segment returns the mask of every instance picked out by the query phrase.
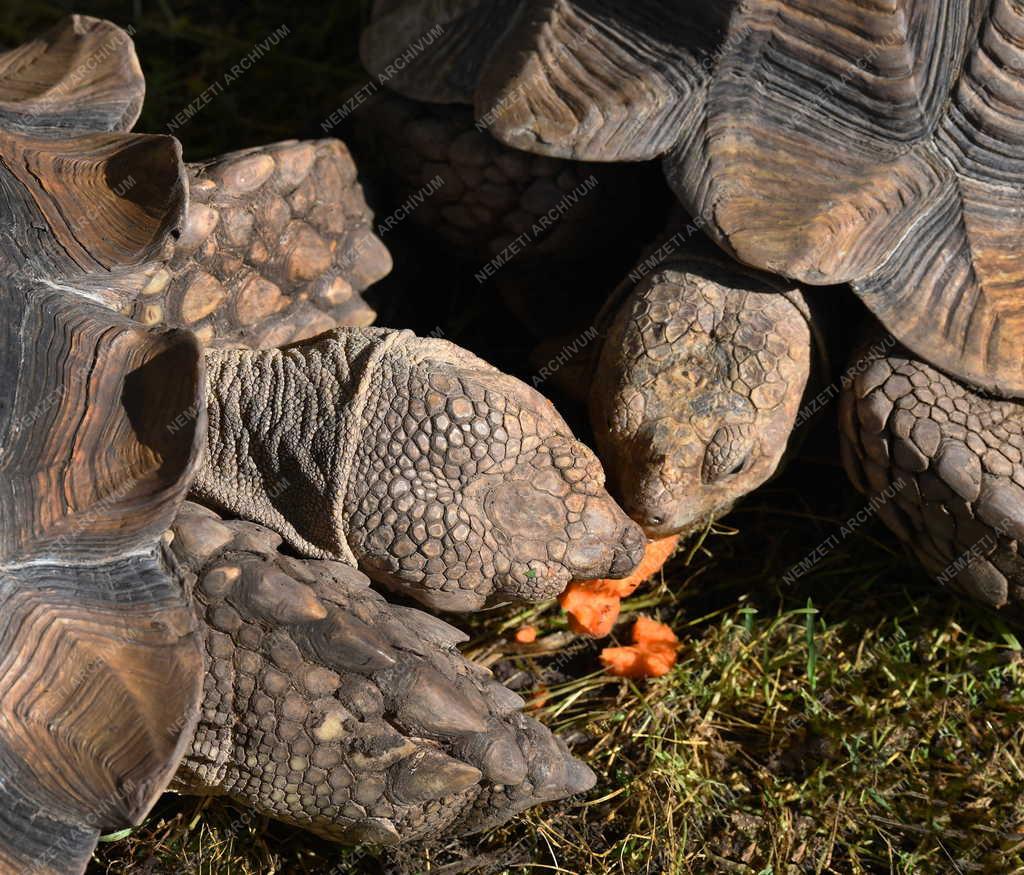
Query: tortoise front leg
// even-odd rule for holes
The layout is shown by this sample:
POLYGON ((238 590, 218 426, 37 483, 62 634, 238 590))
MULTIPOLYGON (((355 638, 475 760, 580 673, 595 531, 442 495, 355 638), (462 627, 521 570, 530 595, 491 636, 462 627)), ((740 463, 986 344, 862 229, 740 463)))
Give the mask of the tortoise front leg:
POLYGON ((854 356, 841 400, 841 448, 846 469, 856 487, 871 498, 871 507, 913 551, 935 580, 995 608, 1018 612, 1024 599, 1024 566, 1020 557, 1024 523, 1024 404, 990 397, 955 380, 918 359, 880 331, 854 356))
POLYGON ((643 555, 644 536, 603 489, 604 475, 594 454, 575 439, 552 405, 536 392, 447 341, 419 338, 407 331, 343 329, 285 350, 208 350, 208 427, 206 457, 193 488, 199 500, 275 529, 306 556, 339 559, 359 565, 374 578, 440 610, 474 610, 493 597, 539 600, 556 596, 573 579, 626 576, 643 555))
POLYGON ((488 671, 462 658, 454 646, 467 637, 443 622, 417 610, 389 605, 354 568, 329 560, 295 560, 278 552, 280 537, 256 523, 220 520, 205 508, 187 503, 172 529, 171 549, 189 571, 205 643, 207 667, 200 723, 175 782, 185 792, 227 795, 262 812, 337 841, 387 843, 479 829, 501 822, 531 805, 590 789, 595 779, 590 769, 572 758, 564 744, 537 722, 520 714, 521 699, 491 678, 488 671))

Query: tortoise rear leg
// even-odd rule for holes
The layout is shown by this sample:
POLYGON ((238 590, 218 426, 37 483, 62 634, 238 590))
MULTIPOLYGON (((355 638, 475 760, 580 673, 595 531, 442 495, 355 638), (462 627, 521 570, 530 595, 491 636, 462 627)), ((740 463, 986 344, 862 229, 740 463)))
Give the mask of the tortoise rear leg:
POLYGON ((541 725, 519 713, 522 701, 454 649, 466 636, 441 621, 416 610, 388 605, 357 570, 330 560, 295 560, 279 553, 280 536, 254 522, 222 521, 203 507, 187 504, 175 523, 171 548, 193 581, 197 615, 204 630, 207 669, 200 723, 177 777, 177 788, 187 792, 227 795, 259 811, 338 841, 387 843, 479 829, 495 824, 534 804, 590 789, 595 776, 541 725))
POLYGON ((935 579, 995 608, 1019 608, 1024 600, 1024 563, 1019 551, 1024 532, 1024 404, 996 399, 981 394, 921 361, 881 333, 855 355, 848 372, 852 375, 841 399, 841 446, 845 467, 856 487, 872 499, 872 507, 889 527, 909 545, 935 579))

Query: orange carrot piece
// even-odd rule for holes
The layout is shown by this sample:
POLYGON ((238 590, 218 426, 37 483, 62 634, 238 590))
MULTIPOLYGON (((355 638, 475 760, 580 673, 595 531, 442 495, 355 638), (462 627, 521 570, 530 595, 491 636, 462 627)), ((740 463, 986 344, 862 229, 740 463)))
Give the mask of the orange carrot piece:
POLYGON ((623 579, 604 579, 571 582, 559 598, 559 602, 568 615, 570 628, 573 632, 597 638, 608 636, 619 616, 621 599, 630 596, 639 585, 649 579, 660 570, 678 545, 679 536, 675 535, 649 542, 643 560, 631 575, 623 579))
POLYGON ((514 640, 519 643, 524 644, 529 644, 535 642, 537 638, 537 631, 535 627, 531 625, 524 625, 517 630, 514 635, 514 640))
POLYGON ((613 676, 641 679, 661 676, 668 673, 675 664, 676 654, 674 650, 666 647, 644 648, 633 645, 624 647, 604 648, 599 657, 607 672, 613 676))
POLYGON ((631 575, 621 580, 609 580, 608 584, 614 584, 620 598, 627 597, 633 593, 641 583, 645 582, 655 575, 665 564, 672 555, 678 545, 680 538, 678 534, 647 542, 644 558, 631 575))
POLYGON ((599 657, 607 672, 614 676, 637 678, 657 677, 668 673, 675 664, 679 644, 677 636, 667 625, 641 615, 635 623, 632 631, 633 645, 628 646, 604 648, 599 657))
POLYGON ((678 638, 669 626, 644 615, 639 615, 636 620, 632 632, 633 644, 642 645, 669 644, 674 646, 678 645, 678 638))
POLYGON ((620 600, 617 596, 604 593, 597 589, 589 587, 585 581, 573 581, 559 597, 559 602, 568 615, 570 628, 574 633, 588 635, 592 637, 604 637, 610 633, 619 615, 620 607, 620 600))

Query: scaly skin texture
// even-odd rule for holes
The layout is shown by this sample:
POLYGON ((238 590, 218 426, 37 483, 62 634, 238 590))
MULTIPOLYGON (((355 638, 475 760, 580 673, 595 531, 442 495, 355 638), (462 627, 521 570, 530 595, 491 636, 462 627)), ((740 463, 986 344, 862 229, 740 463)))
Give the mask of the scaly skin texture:
POLYGON ((338 330, 284 350, 207 350, 209 423, 205 460, 193 488, 198 500, 278 530, 303 555, 358 563, 370 576, 439 610, 474 610, 491 598, 548 599, 560 593, 571 579, 625 576, 643 557, 643 535, 603 489, 604 475, 596 456, 575 439, 552 405, 535 391, 448 342, 382 329, 338 330))
MULTIPOLYGON (((182 233, 162 258, 153 260, 142 269, 120 278, 114 290, 105 276, 103 294, 114 296, 113 305, 142 323, 189 327, 208 346, 271 348, 311 337, 338 326, 369 326, 375 315, 359 294, 391 270, 391 257, 371 228, 372 215, 364 199, 354 163, 345 145, 336 139, 305 142, 288 141, 227 154, 205 162, 188 165, 189 206, 182 233)), ((132 177, 120 183, 128 191, 140 181, 132 177)))
POLYGON ((1024 565, 1019 552, 1024 533, 1024 404, 985 397, 918 360, 889 338, 877 338, 856 356, 848 372, 854 374, 841 399, 841 445, 845 467, 859 490, 872 497, 878 515, 915 553, 937 580, 995 608, 1020 607, 1024 600, 1024 565))
POLYGON ((443 622, 414 609, 392 606, 368 587, 368 578, 349 566, 328 560, 298 560, 279 553, 280 537, 262 526, 242 521, 226 522, 199 505, 186 504, 172 529, 170 547, 193 594, 205 648, 206 672, 200 722, 176 776, 175 788, 184 792, 229 796, 248 807, 337 841, 388 843, 482 829, 501 822, 532 805, 587 790, 595 783, 593 772, 570 756, 564 744, 537 722, 520 714, 522 699, 492 679, 487 670, 463 659, 454 647, 467 637, 443 622))
POLYGON ((805 303, 796 288, 717 257, 676 256, 640 280, 612 318, 601 352, 590 398, 590 413, 599 452, 608 470, 612 488, 627 513, 653 538, 689 531, 728 511, 736 501, 773 476, 786 448, 811 368, 811 338, 805 303))

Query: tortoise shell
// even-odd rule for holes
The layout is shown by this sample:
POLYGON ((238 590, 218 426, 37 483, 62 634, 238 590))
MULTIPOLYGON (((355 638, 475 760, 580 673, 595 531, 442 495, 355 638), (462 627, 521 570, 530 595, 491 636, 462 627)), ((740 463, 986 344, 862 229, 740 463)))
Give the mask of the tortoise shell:
POLYGON ((187 331, 142 326, 101 306, 80 282, 84 277, 142 265, 156 257, 184 220, 187 203, 186 175, 177 144, 169 137, 127 134, 141 104, 143 80, 127 35, 103 21, 75 16, 41 39, 0 57, 1 190, 0 289, 2 378, 0 382, 0 638, 0 727, 0 807, 5 813, 0 865, 5 871, 76 871, 83 868, 102 829, 140 819, 169 781, 194 727, 203 666, 193 613, 164 561, 159 540, 181 504, 198 457, 203 419, 202 361, 198 343, 187 331), (114 189, 127 172, 150 181, 125 198, 114 189))
POLYGON ((1019 354, 1024 306, 1018 292, 1024 265, 1016 245, 1024 222, 1019 182, 1024 138, 1017 120, 1024 97, 1019 46, 1024 35, 1024 12, 1010 1, 892 0, 867 6, 854 0, 759 0, 719 3, 588 0, 466 0, 445 5, 439 18, 435 3, 380 2, 362 44, 365 63, 395 89, 422 100, 473 102, 476 115, 500 141, 541 154, 592 161, 637 161, 661 156, 669 182, 684 205, 721 247, 748 265, 818 286, 848 282, 889 331, 921 358, 981 388, 1008 397, 1024 393, 1024 361, 1019 354), (406 64, 393 63, 434 25, 444 31, 406 64))
POLYGON ((206 413, 201 339, 220 344, 267 345, 309 336, 339 324, 366 325, 374 317, 358 292, 388 272, 391 259, 369 229, 370 217, 346 149, 335 141, 287 143, 186 167, 174 137, 128 133, 141 109, 145 82, 129 35, 107 21, 73 15, 44 36, 0 55, 0 500, 0 810, 7 826, 0 841, 0 870, 81 872, 102 830, 139 821, 168 783, 194 734, 205 666, 194 614, 162 539, 185 499, 198 462, 206 413))

